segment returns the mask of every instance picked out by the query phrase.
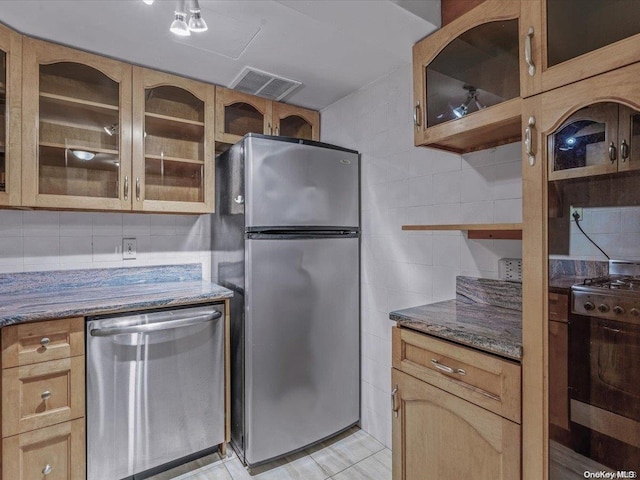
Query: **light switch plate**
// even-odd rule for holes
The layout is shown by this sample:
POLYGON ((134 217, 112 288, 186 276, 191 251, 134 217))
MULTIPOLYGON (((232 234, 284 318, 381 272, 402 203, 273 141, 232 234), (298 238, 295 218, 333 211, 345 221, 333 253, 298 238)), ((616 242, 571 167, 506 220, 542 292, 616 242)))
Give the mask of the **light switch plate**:
POLYGON ((518 282, 522 282, 522 259, 516 258, 504 258, 499 260, 499 279, 504 280, 518 282))
POLYGON ((122 253, 123 260, 134 259, 136 258, 137 248, 137 243, 135 238, 123 238, 123 242, 122 253))

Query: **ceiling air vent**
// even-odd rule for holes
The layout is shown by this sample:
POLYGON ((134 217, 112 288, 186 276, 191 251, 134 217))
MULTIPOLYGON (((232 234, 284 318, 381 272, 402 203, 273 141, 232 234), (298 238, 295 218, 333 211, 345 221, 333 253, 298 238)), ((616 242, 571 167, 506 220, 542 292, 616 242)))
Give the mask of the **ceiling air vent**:
POLYGON ((299 87, 302 83, 249 67, 245 67, 235 80, 231 83, 230 88, 246 93, 263 97, 272 100, 281 100, 299 87))

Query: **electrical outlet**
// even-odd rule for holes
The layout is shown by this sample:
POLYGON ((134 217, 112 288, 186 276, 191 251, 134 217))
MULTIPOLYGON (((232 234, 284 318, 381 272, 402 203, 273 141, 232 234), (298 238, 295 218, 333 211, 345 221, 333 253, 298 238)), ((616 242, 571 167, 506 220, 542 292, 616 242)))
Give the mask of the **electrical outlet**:
POLYGON ((122 254, 123 260, 132 259, 136 259, 136 251, 137 243, 135 238, 124 238, 123 243, 122 254))
POLYGON ((583 208, 581 207, 576 207, 570 206, 570 221, 575 221, 574 217, 574 213, 577 213, 579 217, 579 221, 583 219, 583 208))

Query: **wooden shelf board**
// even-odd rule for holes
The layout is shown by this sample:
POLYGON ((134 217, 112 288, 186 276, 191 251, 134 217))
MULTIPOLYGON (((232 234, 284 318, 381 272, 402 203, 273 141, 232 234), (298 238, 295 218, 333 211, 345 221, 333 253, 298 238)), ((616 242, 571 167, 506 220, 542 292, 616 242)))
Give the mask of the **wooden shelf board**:
POLYGON ((178 119, 172 117, 147 113, 145 116, 145 132, 149 135, 166 138, 197 142, 203 141, 204 137, 205 127, 204 123, 178 119))
POLYGON ((44 147, 48 147, 64 149, 83 150, 95 153, 101 153, 115 155, 119 155, 119 150, 101 148, 97 147, 68 144, 67 145, 58 143, 50 142, 40 142, 39 145, 44 147))
POLYGON ((467 231, 469 239, 522 239, 522 223, 505 223, 503 224, 462 224, 440 225, 403 225, 401 230, 410 231, 467 231))
POLYGON ((120 106, 107 104, 61 95, 44 92, 40 92, 40 98, 46 99, 54 103, 68 103, 90 107, 93 109, 95 109, 118 111, 120 106))
POLYGON ((148 118, 153 118, 167 121, 172 122, 185 124, 190 125, 194 125, 204 127, 205 123, 204 122, 185 119, 178 117, 171 116, 154 113, 146 112, 145 115, 148 118))
POLYGON ((174 157, 164 155, 164 156, 159 155, 145 154, 145 158, 152 159, 184 163, 199 164, 203 165, 204 161, 193 159, 174 157))

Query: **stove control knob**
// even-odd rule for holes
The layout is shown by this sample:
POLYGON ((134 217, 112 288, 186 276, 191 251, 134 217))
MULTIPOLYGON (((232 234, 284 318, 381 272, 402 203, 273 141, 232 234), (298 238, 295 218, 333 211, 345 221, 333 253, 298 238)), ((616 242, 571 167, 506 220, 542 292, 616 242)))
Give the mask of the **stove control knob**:
POLYGON ((590 311, 595 309, 595 307, 594 303, 588 301, 584 303, 583 306, 586 311, 590 311))
POLYGON ((601 304, 598 306, 598 310, 602 313, 605 313, 609 311, 610 309, 610 307, 606 304, 601 304))
POLYGON ((629 313, 633 316, 639 316, 640 314, 640 310, 639 310, 636 308, 632 308, 629 313))
POLYGON ((614 306, 613 310, 617 315, 621 315, 621 314, 625 313, 625 312, 624 308, 618 305, 614 306))

